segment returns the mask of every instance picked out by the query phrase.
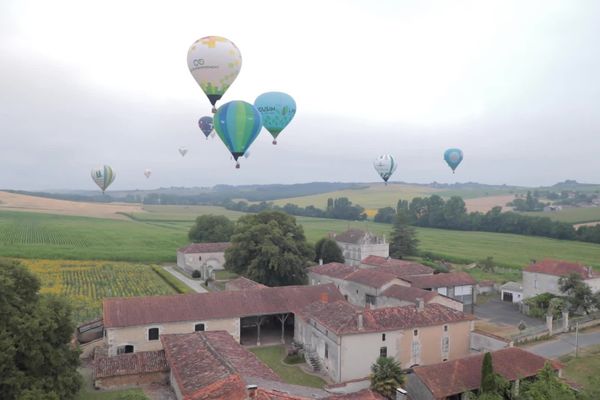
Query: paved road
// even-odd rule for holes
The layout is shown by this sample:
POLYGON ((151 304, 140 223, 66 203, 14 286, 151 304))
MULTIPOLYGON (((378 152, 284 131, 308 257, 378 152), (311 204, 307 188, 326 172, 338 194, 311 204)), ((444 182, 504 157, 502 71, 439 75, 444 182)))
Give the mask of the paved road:
POLYGON ((484 305, 475 305, 475 315, 479 318, 488 320, 493 323, 498 324, 504 324, 517 326, 520 321, 524 321, 527 325, 529 327, 539 326, 544 324, 544 321, 537 319, 531 318, 519 312, 518 307, 511 303, 502 301, 498 298, 489 299, 484 305))
MULTIPOLYGON (((555 358, 575 352, 575 333, 560 334, 556 339, 529 346, 524 347, 525 349, 538 355, 550 358, 555 358)), ((586 347, 600 344, 600 331, 594 331, 596 332, 580 333, 579 336, 579 349, 586 347)))
POLYGON ((199 293, 204 293, 208 292, 200 283, 200 282, 189 278, 175 269, 176 268, 169 266, 163 268, 170 273, 176 278, 184 283, 195 291, 199 293))

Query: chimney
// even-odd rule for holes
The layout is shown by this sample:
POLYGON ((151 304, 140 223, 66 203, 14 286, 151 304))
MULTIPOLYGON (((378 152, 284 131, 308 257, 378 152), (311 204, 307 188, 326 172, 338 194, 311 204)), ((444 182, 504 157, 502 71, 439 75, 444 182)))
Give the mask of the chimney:
POLYGON ((363 328, 363 314, 361 313, 359 313, 357 317, 357 326, 358 330, 362 330, 363 328))
POLYGON ((408 398, 407 391, 402 388, 398 387, 397 389, 396 387, 396 395, 395 400, 407 400, 408 398))
POLYGON ((320 298, 321 303, 327 303, 329 302, 328 293, 324 292, 325 293, 321 293, 320 298))
POLYGON ((247 392, 247 397, 248 399, 252 399, 256 397, 257 385, 253 384, 251 384, 246 386, 247 392))
POLYGON ((323 260, 321 257, 319 260, 319 265, 323 265, 323 260))
POLYGON ((420 311, 424 310, 424 299, 422 298, 417 298, 417 307, 418 311, 420 311))

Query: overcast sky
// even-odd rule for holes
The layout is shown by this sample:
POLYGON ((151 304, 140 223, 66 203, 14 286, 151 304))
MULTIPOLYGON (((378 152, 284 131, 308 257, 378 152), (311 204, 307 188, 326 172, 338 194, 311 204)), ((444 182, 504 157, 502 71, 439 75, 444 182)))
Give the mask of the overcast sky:
POLYGON ((600 2, 594 0, 354 1, 123 1, 19 1, 1 0, 0 11, 0 189, 95 188, 88 171, 96 165, 109 164, 118 174, 113 189, 255 183, 287 183, 317 181, 377 181, 371 162, 377 155, 390 153, 400 164, 392 180, 419 182, 477 181, 484 183, 531 185, 551 184, 566 179, 600 183, 600 2), (211 114, 208 101, 186 67, 187 48, 198 38, 210 35, 226 36, 240 48, 243 60, 241 72, 223 99, 252 101, 262 92, 275 90, 290 93, 297 101, 297 115, 273 147, 270 135, 264 129, 250 149, 251 155, 237 171, 219 137, 206 141, 197 126, 198 117, 211 114), (441 157, 446 147, 461 147, 466 157, 454 177, 441 157), (190 149, 183 159, 177 150, 182 145, 190 149), (143 175, 145 167, 154 173, 148 181, 143 175))

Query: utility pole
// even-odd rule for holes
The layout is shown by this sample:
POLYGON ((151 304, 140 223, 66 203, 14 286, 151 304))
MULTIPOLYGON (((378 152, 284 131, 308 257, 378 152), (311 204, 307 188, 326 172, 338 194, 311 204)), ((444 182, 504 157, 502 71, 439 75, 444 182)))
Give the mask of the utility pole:
POLYGON ((576 335, 575 340, 576 338, 575 358, 579 357, 578 356, 578 322, 576 322, 576 335))

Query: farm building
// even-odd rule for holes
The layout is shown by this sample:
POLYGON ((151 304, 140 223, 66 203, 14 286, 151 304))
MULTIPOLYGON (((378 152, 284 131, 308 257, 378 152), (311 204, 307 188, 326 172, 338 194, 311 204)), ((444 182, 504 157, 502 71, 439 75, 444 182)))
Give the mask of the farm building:
POLYGON ((573 273, 578 274, 594 293, 600 291, 600 275, 593 271, 591 267, 582 265, 582 264, 559 260, 545 259, 545 260, 533 263, 524 268, 522 273, 523 279, 523 299, 530 298, 542 293, 550 293, 559 296, 563 295, 559 288, 559 279, 573 273))
POLYGON ((177 266, 192 276, 195 270, 200 272, 201 278, 205 280, 210 278, 214 278, 214 271, 224 269, 225 260, 224 255, 225 250, 229 247, 230 243, 226 242, 218 243, 194 243, 178 249, 177 252, 177 266))
POLYGON ((409 276, 402 278, 410 282, 411 286, 427 290, 436 291, 440 294, 461 302, 463 305, 463 311, 473 313, 476 300, 476 294, 475 287, 476 283, 475 279, 465 272, 451 272, 425 276, 409 276))
POLYGON ((385 257, 389 257, 389 246, 384 237, 376 235, 370 232, 356 229, 350 229, 342 233, 332 235, 332 239, 336 241, 342 252, 345 259, 346 263, 352 266, 360 266, 361 260, 371 255, 385 257))
POLYGON ((521 283, 515 282, 507 282, 500 287, 501 292, 500 297, 502 301, 510 302, 515 303, 521 303, 523 298, 523 287, 521 283))

